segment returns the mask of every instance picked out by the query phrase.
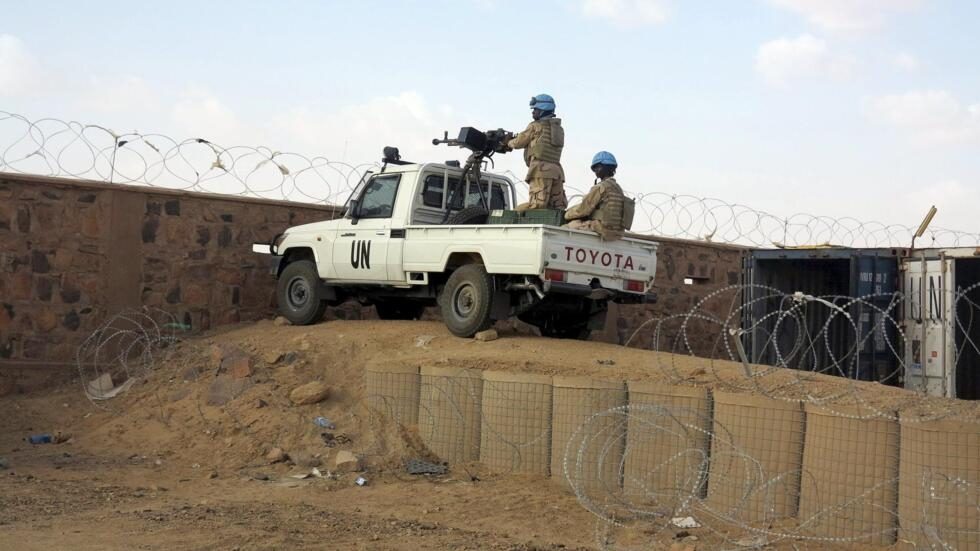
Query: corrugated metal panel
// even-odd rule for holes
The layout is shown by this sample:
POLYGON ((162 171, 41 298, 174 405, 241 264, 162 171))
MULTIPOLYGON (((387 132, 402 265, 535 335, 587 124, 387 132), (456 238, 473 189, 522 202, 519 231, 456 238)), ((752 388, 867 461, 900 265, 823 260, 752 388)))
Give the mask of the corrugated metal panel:
MULTIPOLYGON (((897 384, 894 374, 899 362, 888 348, 888 340, 894 343, 894 327, 887 323, 882 332, 882 314, 868 305, 850 305, 848 312, 858 325, 857 332, 847 317, 826 306, 788 304, 784 296, 755 286, 746 293, 747 307, 743 315, 743 327, 753 329, 747 334, 746 345, 753 362, 774 365, 779 363, 788 367, 868 380, 887 380, 897 384), (791 310, 794 315, 778 317, 772 313, 791 310)), ((744 281, 776 289, 786 294, 800 292, 821 297, 844 308, 849 305, 852 296, 884 295, 869 299, 876 308, 887 311, 897 286, 898 251, 893 249, 820 249, 816 250, 753 250, 744 263, 744 281)))

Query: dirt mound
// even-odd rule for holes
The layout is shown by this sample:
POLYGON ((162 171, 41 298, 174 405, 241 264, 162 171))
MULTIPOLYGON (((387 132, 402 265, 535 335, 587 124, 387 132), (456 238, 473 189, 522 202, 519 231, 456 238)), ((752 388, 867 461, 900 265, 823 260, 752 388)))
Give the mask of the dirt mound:
POLYGON ((306 327, 283 326, 267 321, 233 327, 178 343, 149 377, 125 395, 105 403, 108 410, 85 418, 73 433, 94 449, 131 449, 135 453, 175 459, 200 468, 287 469, 290 462, 270 466, 269 453, 278 447, 299 467, 330 466, 338 450, 356 452, 373 471, 399 467, 405 458, 429 456, 417 438, 364 406, 364 367, 378 361, 461 368, 519 371, 553 375, 583 375, 606 379, 667 382, 718 389, 767 394, 784 399, 801 399, 832 404, 858 401, 892 412, 913 403, 923 411, 944 411, 954 407, 977 410, 974 404, 940 399, 922 399, 902 390, 873 383, 861 383, 824 375, 751 366, 765 377, 745 378, 745 366, 738 363, 632 349, 602 343, 544 339, 504 331, 498 340, 487 342, 455 338, 439 322, 334 321, 306 327), (316 381, 330 388, 327 398, 314 404, 296 405, 293 390, 316 381), (318 416, 330 421, 334 428, 316 424, 318 416))

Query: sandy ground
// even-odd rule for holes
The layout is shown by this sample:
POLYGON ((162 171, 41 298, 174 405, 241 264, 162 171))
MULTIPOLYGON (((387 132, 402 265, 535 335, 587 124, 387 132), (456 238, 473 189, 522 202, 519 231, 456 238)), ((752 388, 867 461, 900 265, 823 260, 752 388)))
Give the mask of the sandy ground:
MULTIPOLYGON (((572 373, 636 379, 664 379, 663 358, 653 353, 597 343, 570 342, 507 334, 489 344, 451 337, 439 322, 334 321, 311 327, 276 326, 270 321, 240 326, 183 341, 157 357, 151 374, 127 393, 97 408, 85 397, 78 379, 57 388, 0 398, 0 454, 10 465, 0 471, 0 549, 594 549, 604 547, 597 535, 597 519, 551 480, 482 472, 478 466, 455 467, 441 476, 411 476, 402 467, 404 459, 428 456, 416 439, 367 411, 362 404, 364 367, 369 361, 392 360, 561 374, 572 373), (363 455, 366 471, 300 479, 290 476, 310 472, 313 466, 327 473, 339 449, 363 455), (318 380, 332 387, 329 399, 316 404, 293 406, 288 395, 295 387, 318 380), (234 377, 218 368, 231 346, 250 356, 248 372, 234 377), (34 446, 23 440, 30 434, 58 431, 71 436, 67 442, 34 446), (312 419, 320 415, 335 421, 338 440, 328 447, 312 419), (266 455, 280 447, 292 460, 271 464, 266 455), (369 479, 365 487, 353 483, 359 475, 369 479)), ((637 526, 619 535, 609 549, 724 549, 732 546, 692 529, 696 540, 677 538, 680 529, 637 526)), ((718 375, 697 361, 672 367, 678 376, 709 387, 718 375)), ((783 542, 772 549, 831 549, 805 542, 783 542)), ((834 389, 837 381, 822 381, 834 389)))

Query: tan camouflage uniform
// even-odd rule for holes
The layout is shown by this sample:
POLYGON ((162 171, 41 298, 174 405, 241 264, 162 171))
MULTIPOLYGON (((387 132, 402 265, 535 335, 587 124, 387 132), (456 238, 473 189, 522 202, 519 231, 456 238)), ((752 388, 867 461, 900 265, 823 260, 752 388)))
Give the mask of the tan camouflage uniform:
POLYGON ((566 226, 570 228, 587 230, 597 232, 605 240, 613 240, 621 238, 624 234, 624 212, 625 197, 621 188, 613 177, 608 177, 593 187, 580 204, 573 206, 565 212, 565 219, 570 221, 566 226))
POLYGON ((524 149, 524 158, 528 168, 526 179, 529 185, 529 201, 517 206, 515 210, 541 209, 545 208, 562 209, 567 208, 567 200, 563 185, 565 181, 564 173, 559 161, 564 144, 564 132, 559 118, 552 116, 531 122, 526 129, 506 144, 513 149, 524 149))

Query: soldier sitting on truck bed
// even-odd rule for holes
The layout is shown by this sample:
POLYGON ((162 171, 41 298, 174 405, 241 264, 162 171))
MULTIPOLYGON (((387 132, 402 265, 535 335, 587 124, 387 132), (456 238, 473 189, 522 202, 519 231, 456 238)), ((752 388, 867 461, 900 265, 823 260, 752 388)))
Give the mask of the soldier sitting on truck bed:
POLYGON ((606 151, 600 151, 593 157, 591 168, 597 177, 594 186, 580 204, 572 207, 565 212, 565 219, 570 222, 565 226, 574 229, 596 231, 605 240, 620 239, 631 226, 634 212, 634 201, 626 197, 614 177, 618 164, 614 156, 606 151))
POLYGON ((524 158, 528 168, 526 179, 529 185, 529 201, 517 206, 515 210, 522 211, 532 209, 563 209, 568 205, 563 185, 565 180, 560 160, 564 142, 564 133, 560 119, 555 114, 556 105, 553 98, 546 94, 539 94, 530 100, 533 120, 524 131, 519 133, 506 144, 513 149, 525 149, 524 158))

